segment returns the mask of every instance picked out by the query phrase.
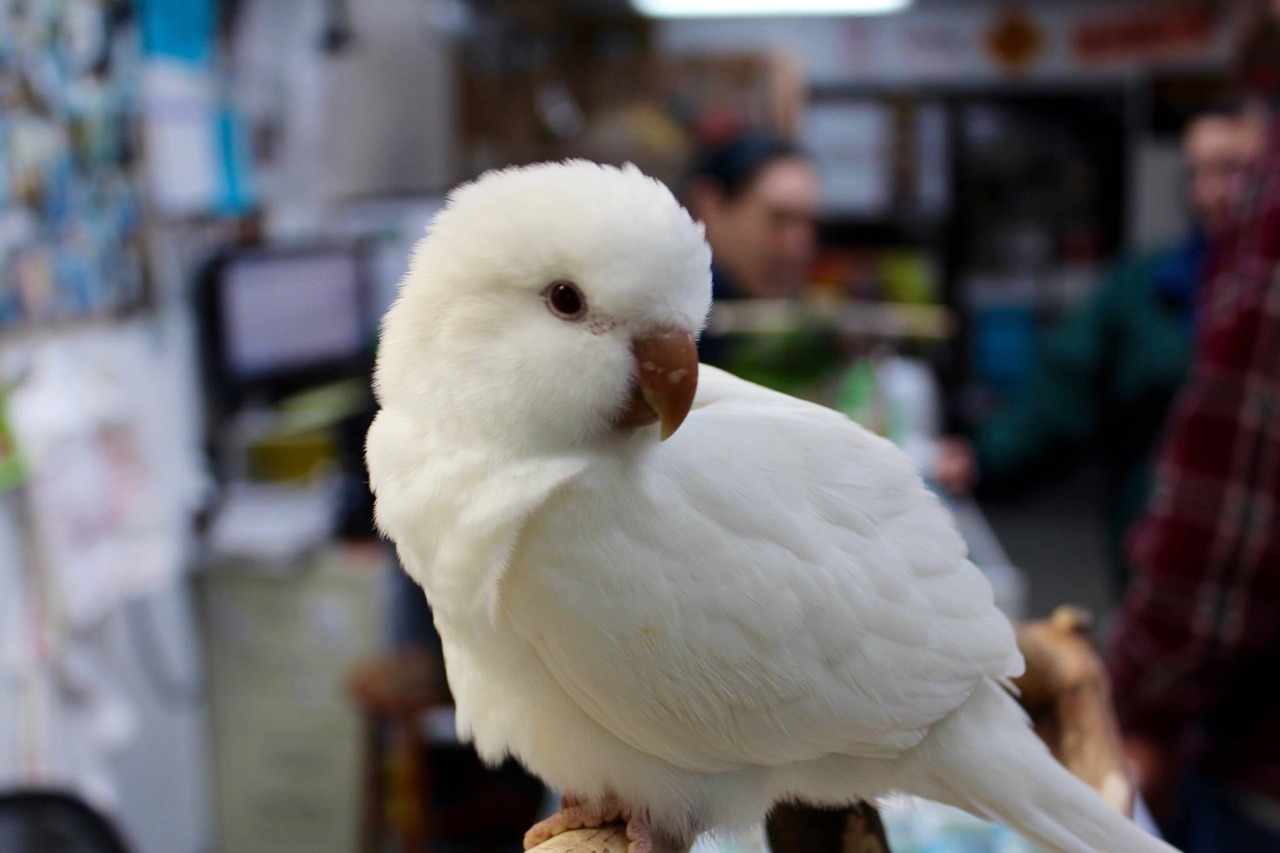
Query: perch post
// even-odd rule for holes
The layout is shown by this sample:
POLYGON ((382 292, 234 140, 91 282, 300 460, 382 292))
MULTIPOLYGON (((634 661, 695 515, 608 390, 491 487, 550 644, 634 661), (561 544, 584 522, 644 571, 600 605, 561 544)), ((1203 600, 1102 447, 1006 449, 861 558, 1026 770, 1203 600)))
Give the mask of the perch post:
POLYGON ((864 801, 850 807, 836 808, 819 808, 793 804, 780 804, 771 813, 767 828, 769 844, 772 853, 889 853, 889 847, 883 824, 875 807, 864 801))
MULTIPOLYGON (((601 828, 570 831, 555 837, 531 849, 528 853, 627 853, 628 843, 625 827, 619 823, 601 828)), ((658 842, 655 846, 654 853, 687 853, 687 848, 664 847, 658 842)))
MULTIPOLYGON (((769 844, 773 853, 890 853, 883 826, 875 809, 865 802, 851 808, 837 809, 818 809, 792 804, 781 804, 772 813, 768 828, 769 844)), ((628 843, 624 826, 612 825, 604 828, 568 832, 535 847, 530 853, 626 853, 628 843)), ((681 850, 659 848, 654 853, 685 853, 681 850)))

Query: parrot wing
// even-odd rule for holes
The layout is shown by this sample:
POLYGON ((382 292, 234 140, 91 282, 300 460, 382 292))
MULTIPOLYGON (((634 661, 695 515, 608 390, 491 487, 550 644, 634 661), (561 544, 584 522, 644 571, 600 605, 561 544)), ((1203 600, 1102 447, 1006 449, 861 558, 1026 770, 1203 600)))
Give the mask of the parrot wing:
POLYGON ((501 594, 501 611, 539 656, 552 677, 595 722, 632 747, 687 769, 712 773, 749 766, 779 766, 830 754, 891 757, 921 741, 930 725, 957 708, 984 679, 1016 676, 1023 668, 1010 623, 994 606, 991 587, 971 561, 948 513, 925 487, 905 454, 837 413, 772 392, 704 366, 695 410, 678 433, 666 442, 595 461, 533 513, 517 546, 501 594))

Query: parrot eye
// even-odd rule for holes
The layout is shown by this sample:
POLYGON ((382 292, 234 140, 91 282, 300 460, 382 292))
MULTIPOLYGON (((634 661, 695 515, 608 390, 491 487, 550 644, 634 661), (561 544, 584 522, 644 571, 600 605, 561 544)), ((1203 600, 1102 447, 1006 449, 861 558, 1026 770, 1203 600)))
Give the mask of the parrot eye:
POLYGON ((586 299, 577 285, 570 281, 564 280, 557 280, 549 285, 544 292, 544 298, 550 311, 557 316, 566 320, 581 320, 586 314, 586 299))

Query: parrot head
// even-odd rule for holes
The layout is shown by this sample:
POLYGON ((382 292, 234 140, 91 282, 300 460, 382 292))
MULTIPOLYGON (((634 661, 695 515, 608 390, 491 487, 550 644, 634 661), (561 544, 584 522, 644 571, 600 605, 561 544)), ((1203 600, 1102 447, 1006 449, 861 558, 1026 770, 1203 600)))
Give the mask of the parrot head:
POLYGON ((397 299, 384 318, 374 385, 380 404, 441 430, 558 450, 656 424, 663 440, 678 428, 693 404, 698 364, 695 342, 710 306, 710 252, 701 230, 665 187, 632 166, 616 168, 578 160, 493 171, 454 191, 417 246, 397 299))

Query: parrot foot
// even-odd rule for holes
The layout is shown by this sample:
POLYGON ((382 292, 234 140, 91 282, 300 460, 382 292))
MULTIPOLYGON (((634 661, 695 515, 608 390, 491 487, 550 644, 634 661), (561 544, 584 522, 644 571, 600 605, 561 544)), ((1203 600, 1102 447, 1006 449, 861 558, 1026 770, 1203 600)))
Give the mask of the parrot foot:
POLYGON ((589 804, 565 796, 564 809, 531 827, 523 838, 524 849, 528 850, 554 837, 573 830, 598 828, 613 824, 625 822, 628 841, 628 853, 655 853, 652 833, 647 821, 637 818, 628 818, 618 803, 589 804))
POLYGON ((629 842, 628 853, 656 853, 652 831, 648 823, 641 819, 633 818, 627 821, 626 831, 629 842))

